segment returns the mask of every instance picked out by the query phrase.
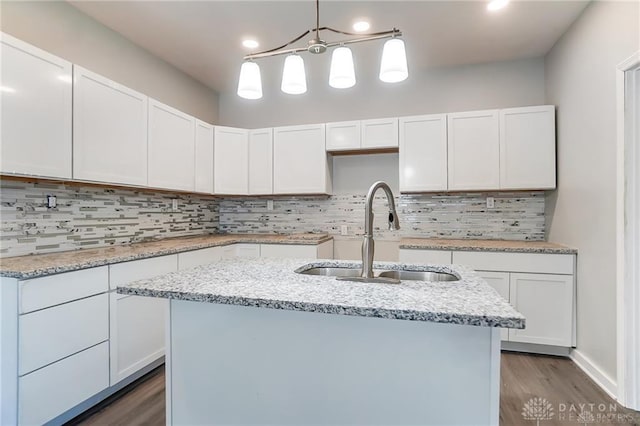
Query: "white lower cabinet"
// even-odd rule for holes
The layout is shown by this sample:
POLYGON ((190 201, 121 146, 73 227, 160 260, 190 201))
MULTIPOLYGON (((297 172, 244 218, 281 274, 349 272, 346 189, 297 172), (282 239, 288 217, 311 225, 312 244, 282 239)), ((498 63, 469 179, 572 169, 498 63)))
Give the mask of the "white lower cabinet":
MULTIPOLYGON (((510 286, 509 273, 505 272, 477 271, 478 274, 492 287, 508 302, 510 301, 510 286)), ((501 340, 505 341, 509 341, 509 329, 501 329, 501 340)))
MULTIPOLYGON (((475 270, 490 285, 518 311, 526 317, 525 329, 520 330, 516 329, 502 330, 501 336, 503 341, 570 348, 574 346, 575 312, 575 255, 571 254, 514 253, 471 251, 448 251, 409 249, 400 249, 400 261, 410 263, 450 263, 463 265, 475 270)), ((531 345, 531 350, 536 351, 531 345)))
POLYGON ((572 275, 534 274, 510 273, 510 294, 512 305, 526 317, 526 328, 522 330, 514 329, 509 330, 509 341, 514 342, 531 343, 569 347, 572 346, 572 338, 574 282, 572 275))
POLYGON ((333 244, 331 240, 330 241, 316 245, 298 245, 276 244, 262 244, 260 250, 260 257, 267 258, 289 258, 312 259, 324 259, 333 258, 333 244))
MULTIPOLYGON (((110 382, 112 386, 153 362, 164 355, 165 341, 165 316, 168 302, 166 299, 124 295, 111 291, 110 296, 110 376, 110 382)), ((176 255, 172 255, 110 265, 110 286, 113 290, 118 286, 137 280, 150 278, 160 275, 176 271, 178 259, 176 255)))
POLYGON ((167 308, 167 299, 120 295, 116 293, 110 293, 110 312, 111 354, 110 361, 111 367, 110 384, 113 385, 126 378, 164 355, 165 343, 165 312, 167 308))
POLYGON ((66 411, 107 388, 109 384, 109 343, 106 341, 41 369, 19 378, 18 382, 19 394, 18 417, 18 425, 36 425, 43 424, 55 418, 66 411))
POLYGON ((183 270, 202 265, 211 263, 223 258, 224 253, 224 249, 229 246, 223 247, 214 247, 196 250, 180 253, 178 255, 178 270, 183 270))

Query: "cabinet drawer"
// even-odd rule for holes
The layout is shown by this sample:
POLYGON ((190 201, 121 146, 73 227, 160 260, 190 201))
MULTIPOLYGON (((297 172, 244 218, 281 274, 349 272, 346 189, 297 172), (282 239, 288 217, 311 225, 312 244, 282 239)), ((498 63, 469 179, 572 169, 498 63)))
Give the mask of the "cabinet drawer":
POLYGON ((267 258, 290 258, 313 259, 317 259, 317 246, 313 245, 286 245, 266 244, 262 244, 260 248, 260 256, 267 258))
POLYGON ((107 388, 109 383, 109 365, 108 342, 104 342, 25 376, 19 379, 19 424, 26 425, 42 424, 54 418, 107 388))
POLYGON ((19 317, 19 375, 23 375, 101 342, 107 340, 109 331, 108 293, 99 295, 31 313, 19 317))
POLYGON ((467 252, 453 251, 453 263, 467 266, 473 269, 480 270, 514 272, 547 273, 550 274, 574 274, 574 255, 564 254, 511 253, 497 252, 467 252))
POLYGON ((64 273, 28 280, 20 281, 19 287, 20 312, 22 314, 90 296, 108 291, 108 270, 106 265, 102 267, 94 268, 64 273))
POLYGON ((401 249, 399 258, 400 262, 409 263, 418 263, 441 264, 452 264, 452 252, 445 250, 425 250, 405 249, 401 249))
POLYGON ((236 244, 235 247, 235 255, 238 257, 260 257, 261 253, 260 246, 259 244, 236 244))
POLYGON ((222 247, 214 247, 181 253, 178 254, 178 270, 182 270, 206 264, 212 263, 222 258, 222 247))
POLYGON ((111 290, 115 290, 119 286, 121 286, 133 281, 151 278, 164 274, 177 271, 177 267, 178 259, 177 255, 171 255, 115 264, 109 266, 110 270, 109 286, 111 290))

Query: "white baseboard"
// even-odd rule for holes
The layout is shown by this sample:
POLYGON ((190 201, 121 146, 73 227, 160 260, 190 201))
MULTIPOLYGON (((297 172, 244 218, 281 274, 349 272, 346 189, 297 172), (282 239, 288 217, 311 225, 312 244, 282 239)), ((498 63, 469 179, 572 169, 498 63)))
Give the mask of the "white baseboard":
POLYGON ((614 400, 618 400, 617 384, 615 380, 605 373, 594 363, 590 359, 577 349, 573 349, 569 355, 573 362, 604 391, 614 400))

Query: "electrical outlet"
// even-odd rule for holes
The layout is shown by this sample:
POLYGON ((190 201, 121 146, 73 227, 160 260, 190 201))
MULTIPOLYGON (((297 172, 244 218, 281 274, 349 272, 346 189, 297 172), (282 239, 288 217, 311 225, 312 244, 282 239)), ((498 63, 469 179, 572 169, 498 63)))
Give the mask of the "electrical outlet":
POLYGON ((490 209, 496 208, 495 207, 495 202, 494 197, 487 197, 486 200, 486 207, 490 209))
POLYGON ((267 210, 269 211, 273 211, 274 207, 274 203, 273 200, 267 200, 267 210))
POLYGON ((57 197, 52 195, 48 195, 46 196, 47 200, 47 208, 56 208, 57 206, 57 197))
POLYGON ((343 236, 347 236, 348 234, 348 226, 346 225, 341 225, 340 229, 342 237, 343 236))
POLYGON ((172 210, 174 211, 178 211, 178 199, 172 199, 172 210))

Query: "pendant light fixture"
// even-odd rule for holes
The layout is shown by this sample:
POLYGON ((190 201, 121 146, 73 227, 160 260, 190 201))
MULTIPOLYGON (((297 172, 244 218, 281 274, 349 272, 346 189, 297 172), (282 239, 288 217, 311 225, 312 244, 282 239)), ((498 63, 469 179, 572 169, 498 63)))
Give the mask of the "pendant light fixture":
POLYGON ((302 57, 294 53, 286 57, 283 70, 281 89, 284 93, 296 95, 305 93, 307 90, 304 63, 302 57))
POLYGON ((399 37, 403 35, 400 30, 395 28, 391 30, 371 33, 353 33, 319 25, 319 0, 316 0, 316 25, 314 29, 308 30, 289 42, 272 49, 245 55, 241 69, 237 92, 239 96, 248 99, 258 99, 262 97, 262 89, 259 66, 253 60, 272 56, 287 55, 284 63, 281 87, 282 91, 289 94, 304 94, 307 90, 306 77, 303 58, 297 53, 306 52, 313 54, 321 54, 333 47, 329 79, 329 86, 340 89, 353 87, 356 83, 353 55, 350 49, 344 45, 368 41, 378 40, 390 38, 384 45, 379 75, 380 81, 394 83, 405 80, 408 76, 408 70, 404 43, 399 37), (321 31, 328 31, 332 33, 349 36, 349 39, 328 42, 320 38, 321 31), (289 47, 312 32, 314 32, 313 38, 307 42, 307 47, 289 47))
POLYGON ((337 48, 333 51, 330 70, 329 83, 330 86, 338 89, 347 88, 354 86, 356 82, 353 58, 351 50, 346 47, 342 46, 337 48))

